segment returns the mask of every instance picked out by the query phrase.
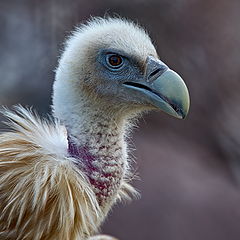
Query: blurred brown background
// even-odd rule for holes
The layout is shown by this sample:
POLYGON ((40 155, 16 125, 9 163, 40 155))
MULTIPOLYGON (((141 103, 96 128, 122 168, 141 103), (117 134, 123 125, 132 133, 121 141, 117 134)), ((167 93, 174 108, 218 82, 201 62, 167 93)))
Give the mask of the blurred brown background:
POLYGON ((136 157, 136 164, 141 180, 134 183, 142 194, 141 199, 125 205, 119 204, 110 215, 103 227, 104 232, 115 236, 122 240, 145 240, 149 239, 170 240, 240 240, 240 186, 237 180, 240 173, 240 100, 240 0, 234 0, 121 0, 20 0, 0 0, 0 104, 10 106, 17 103, 34 107, 43 115, 50 112, 51 94, 51 87, 54 77, 54 71, 63 41, 73 26, 85 20, 90 16, 103 16, 106 12, 110 14, 116 13, 137 21, 147 28, 157 47, 161 59, 183 76, 189 88, 191 96, 191 111, 186 121, 179 121, 160 113, 154 113, 145 117, 140 123, 140 127, 134 131, 133 148, 138 149, 133 153, 136 157))

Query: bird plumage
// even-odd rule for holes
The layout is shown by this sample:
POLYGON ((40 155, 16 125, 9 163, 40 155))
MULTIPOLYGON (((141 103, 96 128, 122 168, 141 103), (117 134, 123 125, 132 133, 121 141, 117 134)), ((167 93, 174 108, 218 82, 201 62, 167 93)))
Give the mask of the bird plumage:
MULTIPOLYGON (((35 114, 31 111, 18 106, 15 111, 4 110, 4 114, 8 119, 8 126, 13 130, 0 135, 0 209, 1 213, 0 220, 0 239, 83 239, 97 231, 99 225, 106 214, 100 207, 90 184, 84 173, 72 162, 76 161, 67 155, 68 147, 66 129, 58 121, 42 120, 35 114)), ((127 192, 134 190, 127 183, 123 183, 122 188, 119 192, 118 198, 128 197, 127 192)))
POLYGON ((9 111, 5 112, 10 121, 10 125, 13 131, 0 135, 0 183, 0 207, 1 211, 0 222, 1 229, 0 234, 0 239, 76 239, 76 237, 80 237, 84 239, 84 234, 88 235, 96 230, 97 222, 103 217, 100 210, 97 202, 85 176, 72 163, 66 156, 67 150, 66 134, 64 129, 56 122, 49 123, 41 120, 23 108, 18 108, 18 114, 9 111))
POLYGON ((130 123, 130 119, 143 111, 160 108, 172 115, 184 117, 188 109, 189 100, 184 84, 180 78, 159 61, 156 51, 149 37, 143 29, 129 21, 111 18, 107 19, 96 18, 77 29, 67 41, 56 72, 56 78, 53 90, 53 113, 55 117, 53 120, 42 120, 33 112, 17 106, 15 111, 3 110, 3 114, 7 117, 10 131, 0 134, 0 239, 43 240, 59 239, 66 240, 84 240, 94 235, 114 203, 119 199, 128 198, 131 194, 136 195, 134 188, 128 184, 130 171, 126 138, 130 123), (180 93, 176 99, 172 101, 173 93, 164 88, 169 97, 156 97, 157 92, 151 92, 151 87, 157 88, 153 85, 145 86, 131 82, 137 78, 145 82, 149 56, 156 58, 154 64, 164 68, 150 70, 158 76, 151 76, 151 84, 157 83, 166 86, 170 77, 176 80, 179 84, 180 93), (112 56, 116 57, 122 61, 117 68, 108 63, 108 59, 112 56), (162 75, 165 80, 161 83, 162 75), (184 102, 179 98, 183 96, 184 102))

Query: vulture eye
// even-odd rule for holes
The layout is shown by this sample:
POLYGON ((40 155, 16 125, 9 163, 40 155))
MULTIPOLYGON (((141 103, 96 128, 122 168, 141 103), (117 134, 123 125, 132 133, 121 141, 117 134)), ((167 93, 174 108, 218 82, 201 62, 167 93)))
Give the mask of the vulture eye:
POLYGON ((107 63, 109 66, 110 67, 115 69, 120 68, 123 64, 123 59, 120 55, 114 54, 109 54, 107 57, 107 63))

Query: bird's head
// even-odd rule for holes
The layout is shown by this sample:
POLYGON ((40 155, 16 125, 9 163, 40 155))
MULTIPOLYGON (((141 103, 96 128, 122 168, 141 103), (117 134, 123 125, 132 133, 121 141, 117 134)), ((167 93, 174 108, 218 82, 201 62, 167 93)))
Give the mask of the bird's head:
POLYGON ((155 48, 146 32, 137 25, 131 22, 117 18, 94 18, 85 25, 83 25, 76 29, 66 42, 65 49, 60 60, 58 68, 56 72, 56 80, 54 85, 53 106, 56 113, 70 104, 76 106, 82 106, 82 100, 91 103, 93 107, 100 108, 104 105, 106 112, 110 109, 119 110, 141 111, 151 109, 159 109, 177 118, 185 118, 188 112, 189 106, 189 96, 187 88, 182 78, 159 59, 155 48))

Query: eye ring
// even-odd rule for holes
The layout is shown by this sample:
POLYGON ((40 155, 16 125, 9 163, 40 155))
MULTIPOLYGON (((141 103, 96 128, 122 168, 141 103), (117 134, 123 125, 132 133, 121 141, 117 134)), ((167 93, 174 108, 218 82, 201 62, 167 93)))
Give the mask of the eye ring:
POLYGON ((116 69, 120 68, 123 64, 123 59, 120 55, 116 54, 111 54, 107 55, 107 63, 110 68, 116 69))

